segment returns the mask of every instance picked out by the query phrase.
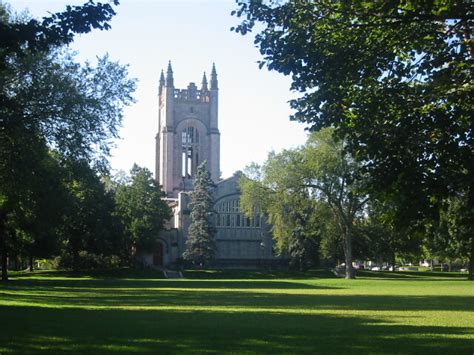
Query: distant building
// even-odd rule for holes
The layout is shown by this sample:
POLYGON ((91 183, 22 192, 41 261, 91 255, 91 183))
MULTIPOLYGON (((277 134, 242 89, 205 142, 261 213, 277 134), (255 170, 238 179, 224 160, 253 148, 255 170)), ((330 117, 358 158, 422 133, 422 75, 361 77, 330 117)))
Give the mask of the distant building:
POLYGON ((190 83, 186 89, 178 89, 174 87, 173 73, 170 62, 165 76, 162 70, 159 85, 159 98, 158 131, 156 138, 156 165, 155 176, 166 193, 168 202, 173 211, 173 216, 164 232, 160 235, 158 248, 152 253, 138 254, 144 264, 165 267, 180 260, 186 247, 187 232, 190 224, 190 211, 188 207, 194 178, 198 165, 206 159, 212 180, 217 184, 214 191, 215 225, 217 230, 216 239, 217 251, 215 265, 226 267, 255 267, 282 264, 286 261, 276 257, 273 251, 273 243, 269 226, 260 214, 249 220, 240 210, 240 194, 237 183, 242 173, 238 172, 228 179, 220 180, 220 133, 218 127, 218 82, 215 66, 212 67, 209 86, 205 72, 199 90, 194 83, 190 83))

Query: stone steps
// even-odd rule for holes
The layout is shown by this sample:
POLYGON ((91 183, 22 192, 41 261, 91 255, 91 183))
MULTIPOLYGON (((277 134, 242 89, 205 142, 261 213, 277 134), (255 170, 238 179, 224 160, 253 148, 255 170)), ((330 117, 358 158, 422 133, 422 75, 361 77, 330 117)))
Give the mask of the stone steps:
POLYGON ((176 279, 183 278, 182 272, 179 271, 163 270, 163 275, 164 273, 165 278, 170 279, 176 279))

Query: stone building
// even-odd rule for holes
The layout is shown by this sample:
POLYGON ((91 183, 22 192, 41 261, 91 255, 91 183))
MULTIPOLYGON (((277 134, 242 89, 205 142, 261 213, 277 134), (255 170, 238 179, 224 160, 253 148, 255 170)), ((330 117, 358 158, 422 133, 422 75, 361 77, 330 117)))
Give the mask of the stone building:
POLYGON ((141 253, 139 256, 144 264, 159 267, 165 267, 179 262, 186 247, 187 232, 190 224, 190 211, 188 207, 193 179, 198 165, 205 160, 215 186, 214 192, 215 224, 217 230, 216 239, 216 266, 231 267, 254 267, 284 263, 284 261, 276 257, 273 252, 273 244, 269 226, 260 214, 248 219, 240 210, 240 195, 237 183, 242 173, 236 172, 231 178, 220 179, 220 134, 218 126, 218 82, 216 69, 213 64, 209 85, 204 72, 200 88, 191 82, 186 89, 175 88, 172 68, 169 62, 166 75, 161 71, 158 91, 159 96, 158 132, 156 136, 156 165, 155 176, 166 193, 168 202, 173 211, 173 216, 166 229, 159 237, 159 244, 154 253, 141 253))

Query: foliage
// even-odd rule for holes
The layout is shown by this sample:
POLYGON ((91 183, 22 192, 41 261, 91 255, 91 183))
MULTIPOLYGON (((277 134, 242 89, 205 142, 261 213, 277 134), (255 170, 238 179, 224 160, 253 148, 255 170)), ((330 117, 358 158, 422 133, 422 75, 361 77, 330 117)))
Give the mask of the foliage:
POLYGON ((188 230, 188 235, 186 243, 186 249, 183 254, 183 258, 201 267, 209 264, 214 257, 215 251, 215 243, 214 238, 215 232, 215 228, 212 221, 212 217, 214 213, 213 206, 213 201, 212 190, 214 184, 207 169, 207 164, 205 160, 198 166, 193 183, 193 189, 189 206, 191 210, 191 223, 188 230))
MULTIPOLYGON (((326 127, 334 127, 338 136, 346 141, 346 148, 364 167, 370 192, 383 193, 388 203, 398 206, 396 219, 411 223, 436 223, 444 200, 463 193, 466 197, 465 212, 471 216, 456 222, 472 221, 474 213, 474 151, 472 109, 474 46, 472 35, 473 10, 469 1, 362 1, 239 1, 238 8, 233 14, 244 19, 234 30, 242 34, 258 28, 255 41, 263 57, 259 67, 266 66, 292 78, 291 88, 303 94, 289 103, 295 112, 291 119, 306 123, 312 131, 326 127)), ((469 253, 474 254, 474 242, 469 253)), ((468 226, 458 226, 460 230, 468 226)))
POLYGON ((127 256, 128 263, 132 263, 132 255, 133 249, 140 250, 151 251, 156 245, 159 233, 163 230, 166 220, 171 217, 171 211, 167 204, 163 199, 165 195, 157 181, 153 179, 152 174, 148 169, 139 167, 136 163, 130 171, 131 177, 128 182, 118 185, 115 192, 116 214, 120 219, 124 229, 124 234, 125 241, 123 246, 124 251, 127 256))
POLYGON ((20 54, 27 52, 47 51, 56 46, 66 45, 72 42, 75 34, 84 34, 89 32, 93 29, 107 30, 110 29, 109 21, 116 14, 112 6, 120 4, 118 0, 112 0, 105 3, 90 1, 80 6, 67 6, 65 11, 52 14, 41 21, 34 19, 19 22, 15 21, 7 21, 8 17, 7 10, 2 3, 0 7, 1 18, 0 27, 0 36, 2 43, 0 54, 0 59, 2 64, 1 71, 5 62, 9 55, 20 54))
POLYGON ((61 250, 63 259, 70 259, 72 268, 78 270, 87 264, 81 259, 89 253, 93 254, 108 255, 115 254, 122 246, 120 242, 120 231, 117 220, 112 215, 114 206, 112 194, 106 192, 101 180, 85 161, 72 161, 65 167, 65 183, 68 193, 63 211, 63 220, 60 226, 60 234, 62 242, 61 250))
MULTIPOLYGON (((333 139, 333 129, 325 129, 310 135, 305 146, 294 150, 285 150, 278 154, 270 153, 267 160, 257 173, 250 171, 251 175, 256 176, 260 180, 242 179, 240 186, 242 192, 241 207, 248 214, 259 206, 268 216, 277 245, 280 249, 299 246, 300 250, 297 255, 304 252, 303 244, 298 240, 304 238, 319 245, 317 239, 325 235, 330 238, 335 238, 326 232, 334 232, 341 237, 347 268, 346 273, 348 278, 354 277, 352 266, 352 238, 355 221, 360 217, 367 199, 360 191, 359 180, 361 178, 359 165, 343 151, 343 143, 333 139)), ((260 169, 255 164, 252 169, 260 169)))
POLYGON ((119 267, 122 263, 120 258, 116 255, 111 255, 97 254, 89 252, 85 250, 81 250, 78 254, 78 260, 76 264, 70 254, 64 254, 55 258, 54 263, 56 268, 62 269, 91 270, 97 269, 100 270, 115 269, 119 267))
POLYGON ((407 223, 396 218, 398 207, 381 198, 376 199, 372 198, 368 206, 367 217, 359 228, 362 235, 364 240, 362 248, 362 255, 376 262, 387 261, 390 265, 395 266, 397 259, 414 259, 418 261, 422 254, 423 236, 425 235, 418 225, 407 223))
POLYGON ((11 207, 11 215, 7 223, 14 229, 11 234, 11 238, 14 244, 11 249, 11 256, 23 255, 28 256, 31 270, 33 269, 33 259, 37 257, 48 257, 58 249, 58 227, 61 225, 67 192, 62 180, 64 171, 59 162, 57 155, 49 151, 44 145, 40 144, 29 148, 33 151, 28 155, 30 172, 22 180, 22 193, 11 207))
POLYGON ((467 205, 467 196, 464 194, 459 194, 445 200, 438 219, 437 223, 429 225, 432 227, 434 236, 431 241, 431 246, 434 254, 442 260, 452 261, 458 259, 467 260, 469 265, 469 278, 474 280, 474 255, 473 251, 474 239, 474 224, 473 215, 471 214, 467 205))
POLYGON ((121 122, 124 107, 134 101, 131 96, 135 88, 135 81, 127 78, 127 67, 109 60, 107 56, 98 59, 97 67, 90 64, 78 65, 70 53, 58 46, 71 42, 75 33, 87 33, 93 28, 107 29, 109 20, 115 14, 112 5, 90 2, 82 6, 68 6, 65 12, 54 14, 40 22, 36 20, 12 19, 4 5, 0 5, 0 34, 2 41, 0 52, 0 150, 0 248, 2 252, 2 279, 7 279, 6 268, 9 240, 13 235, 15 220, 24 219, 22 200, 35 205, 47 204, 46 200, 40 201, 41 195, 32 196, 33 185, 37 186, 34 163, 38 151, 53 150, 66 160, 86 160, 105 169, 110 140, 117 137, 117 129, 121 122))

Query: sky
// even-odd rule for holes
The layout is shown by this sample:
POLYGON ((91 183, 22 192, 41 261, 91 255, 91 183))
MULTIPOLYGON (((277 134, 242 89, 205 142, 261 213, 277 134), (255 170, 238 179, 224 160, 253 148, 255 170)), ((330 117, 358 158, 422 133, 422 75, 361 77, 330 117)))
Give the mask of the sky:
MULTIPOLYGON (((253 34, 243 36, 229 30, 239 23, 239 19, 229 15, 236 7, 234 0, 121 0, 109 31, 95 30, 88 34, 77 36, 71 46, 77 53, 78 61, 94 61, 97 57, 108 53, 112 60, 129 65, 129 76, 139 79, 135 95, 136 103, 125 109, 123 125, 120 131, 120 139, 116 141, 110 161, 113 170, 129 171, 134 163, 155 170, 154 163, 155 136, 158 128, 158 107, 157 90, 160 71, 166 69, 167 63, 171 60, 176 88, 186 88, 190 81, 200 86, 204 70, 209 77, 213 61, 216 66, 219 83, 219 127, 221 135, 221 169, 223 178, 230 177, 236 170, 242 170, 252 162, 262 163, 270 150, 278 151, 303 144, 306 138, 305 125, 288 120, 291 113, 288 101, 297 95, 289 91, 291 80, 281 74, 258 68, 257 61, 262 57, 253 43, 253 34)), ((78 5, 87 1, 61 0, 6 0, 15 11, 28 10, 33 17, 40 18, 64 9, 66 5, 78 5)))

